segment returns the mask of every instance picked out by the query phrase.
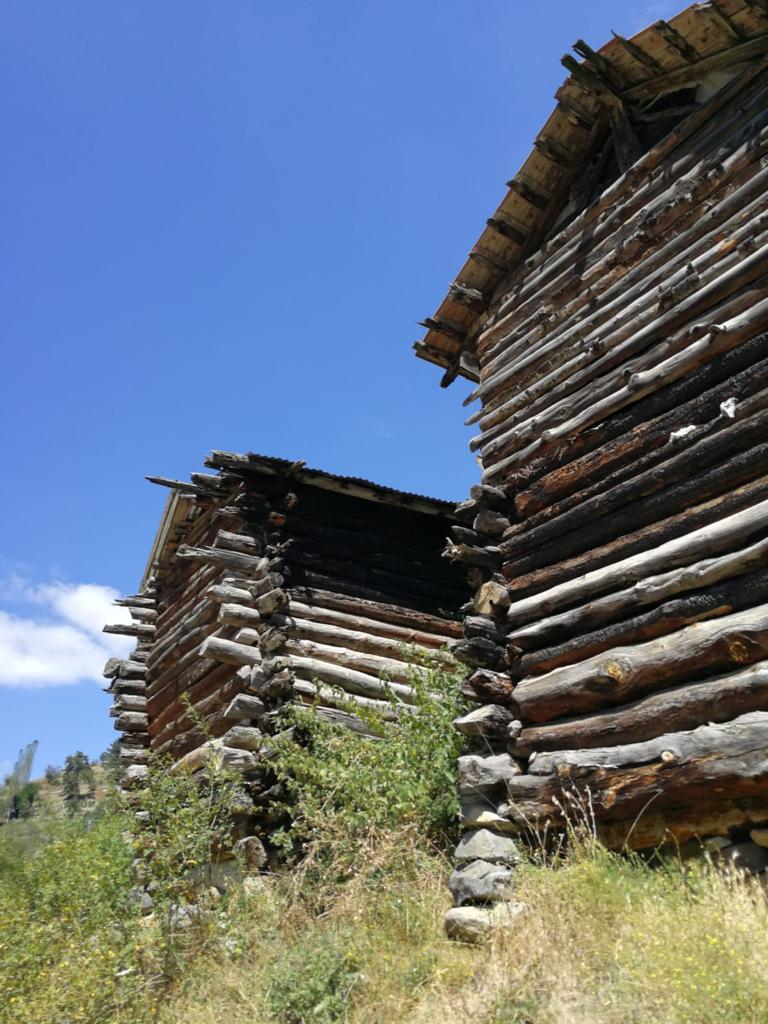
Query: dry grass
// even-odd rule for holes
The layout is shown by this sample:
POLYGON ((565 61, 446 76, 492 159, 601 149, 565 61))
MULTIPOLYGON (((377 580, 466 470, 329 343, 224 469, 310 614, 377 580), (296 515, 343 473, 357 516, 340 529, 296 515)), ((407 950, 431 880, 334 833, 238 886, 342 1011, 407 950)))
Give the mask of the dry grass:
POLYGON ((301 879, 284 879, 241 908, 240 926, 247 935, 248 953, 236 959, 198 966, 162 1018, 165 1024, 247 1024, 258 1022, 380 1024, 570 1024, 764 1024, 768 1019, 768 966, 762 942, 768 931, 768 908, 759 885, 723 877, 701 866, 690 868, 675 864, 656 869, 609 854, 591 843, 578 849, 557 869, 533 866, 522 872, 515 896, 528 906, 512 932, 496 935, 487 946, 475 949, 448 943, 443 937, 442 918, 447 906, 444 859, 422 853, 412 835, 376 841, 360 853, 358 872, 336 887, 319 885, 310 868, 301 879))

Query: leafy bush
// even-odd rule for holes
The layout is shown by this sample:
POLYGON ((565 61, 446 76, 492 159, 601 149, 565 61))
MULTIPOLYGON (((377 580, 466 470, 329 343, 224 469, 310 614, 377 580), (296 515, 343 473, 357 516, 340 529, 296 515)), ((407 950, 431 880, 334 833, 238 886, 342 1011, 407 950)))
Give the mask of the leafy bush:
POLYGON ((151 1015, 152 998, 141 977, 132 938, 138 926, 138 910, 131 898, 131 849, 122 836, 128 822, 122 814, 113 811, 93 821, 84 818, 35 822, 36 843, 30 844, 28 834, 18 835, 14 822, 0 830, 0 1021, 4 1024, 46 1024, 50 1022, 133 1022, 151 1015))
POLYGON ((413 825, 428 839, 440 842, 455 825, 457 811, 456 762, 462 739, 451 726, 461 707, 457 674, 437 659, 424 665, 425 673, 413 673, 414 706, 411 712, 392 696, 390 703, 397 716, 397 722, 377 711, 365 711, 350 701, 346 709, 362 718, 376 738, 366 740, 345 728, 322 721, 311 708, 295 707, 288 713, 295 728, 291 739, 278 744, 274 767, 290 795, 285 804, 293 823, 280 837, 289 851, 309 841, 339 857, 370 833, 413 825))
POLYGON ((330 943, 325 936, 310 931, 307 938, 297 944, 275 968, 267 992, 267 1004, 274 1019, 282 1024, 335 1024, 346 1019, 349 998, 358 976, 356 957, 347 937, 338 934, 330 943))

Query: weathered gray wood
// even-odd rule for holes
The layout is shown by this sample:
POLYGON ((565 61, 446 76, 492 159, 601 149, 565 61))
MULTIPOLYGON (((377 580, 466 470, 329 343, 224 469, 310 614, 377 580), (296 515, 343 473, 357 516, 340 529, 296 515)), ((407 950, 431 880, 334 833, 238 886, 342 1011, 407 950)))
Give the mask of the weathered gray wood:
POLYGON ((386 698, 390 694, 407 703, 413 703, 414 699, 412 688, 401 683, 384 681, 373 675, 315 658, 293 655, 290 660, 291 666, 297 677, 311 681, 315 680, 337 686, 352 693, 358 693, 365 697, 386 698))
POLYGON ((534 752, 573 749, 583 750, 610 744, 629 744, 651 739, 663 728, 670 732, 694 728, 704 722, 719 723, 768 706, 768 664, 761 662, 739 672, 684 684, 618 707, 546 725, 523 728, 513 748, 514 756, 525 757, 534 752))
POLYGON ((587 573, 581 577, 565 582, 533 596, 512 603, 507 614, 508 626, 515 627, 527 623, 540 616, 549 615, 561 608, 583 601, 617 587, 623 588, 666 569, 692 564, 703 555, 714 555, 733 548, 768 526, 768 501, 762 501, 744 510, 649 550, 587 573))
POLYGON ((258 647, 253 647, 211 635, 205 640, 200 649, 200 657, 212 659, 235 665, 257 665, 261 663, 262 657, 261 652, 258 647))
POLYGON ((264 735, 260 729, 253 727, 249 727, 236 725, 231 727, 220 739, 225 747, 235 748, 255 752, 259 751, 264 742, 264 735))
POLYGON ((585 632, 589 629, 619 617, 632 610, 659 602, 673 595, 707 587, 731 577, 744 575, 768 562, 768 537, 745 548, 656 575, 640 579, 630 587, 616 591, 551 617, 540 619, 518 629, 510 630, 509 641, 525 650, 542 646, 544 642, 585 632))
POLYGON ((455 729, 463 735, 493 740, 506 739, 508 728, 513 721, 515 716, 508 708, 500 705, 486 704, 474 709, 454 720, 453 725, 455 729))

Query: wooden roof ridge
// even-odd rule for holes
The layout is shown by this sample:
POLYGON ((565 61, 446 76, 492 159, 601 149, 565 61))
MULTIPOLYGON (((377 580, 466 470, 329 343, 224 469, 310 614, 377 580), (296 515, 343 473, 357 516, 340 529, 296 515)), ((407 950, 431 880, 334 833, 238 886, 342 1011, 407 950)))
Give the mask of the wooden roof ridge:
MULTIPOLYGON (((768 0, 710 0, 693 4, 667 21, 660 20, 628 39, 616 34, 596 52, 580 39, 573 46, 581 61, 567 54, 561 61, 570 74, 556 93, 557 105, 534 141, 533 150, 507 186, 508 191, 493 214, 434 315, 421 321, 428 333, 413 345, 418 357, 446 369, 440 385, 445 387, 459 375, 476 382, 479 378, 472 344, 488 314, 497 287, 538 251, 578 184, 586 160, 612 128, 622 175, 610 188, 619 187, 640 154, 632 148, 632 133, 621 130, 628 123, 625 107, 698 83, 705 75, 765 57, 768 52, 768 0)), ((568 228, 577 228, 584 211, 568 228)))

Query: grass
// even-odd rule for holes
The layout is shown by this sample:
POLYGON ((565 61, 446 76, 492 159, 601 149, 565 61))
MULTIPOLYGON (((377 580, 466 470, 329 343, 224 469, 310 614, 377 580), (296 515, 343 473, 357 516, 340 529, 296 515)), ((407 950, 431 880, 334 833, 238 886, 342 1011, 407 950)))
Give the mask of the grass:
POLYGON ((176 938, 176 971, 165 978, 156 968, 165 961, 168 938, 156 921, 141 919, 131 899, 130 848, 124 841, 125 818, 114 810, 91 821, 65 821, 0 829, 0 1023, 5 1024, 215 1024, 460 1024, 674 1024, 764 1024, 768 1019, 768 967, 762 942, 768 931, 768 909, 760 884, 726 878, 705 866, 670 862, 657 867, 609 853, 594 843, 576 844, 555 868, 531 864, 520 871, 514 896, 527 907, 510 930, 475 948, 446 942, 441 922, 449 903, 445 881, 451 864, 412 824, 360 837, 354 851, 347 849, 343 874, 327 855, 310 855, 295 871, 259 879, 207 908, 199 923, 176 938))
POLYGON ((249 953, 226 963, 199 963, 161 1014, 163 1024, 210 1024, 225 1019, 232 1024, 259 1021, 329 1024, 462 1024, 470 1019, 481 1024, 727 1024, 764 1024, 768 1019, 768 969, 762 943, 768 924, 768 910, 760 885, 722 877, 702 864, 690 868, 673 862, 659 868, 611 854, 593 843, 575 848, 558 868, 531 866, 522 871, 515 895, 527 908, 510 932, 496 934, 486 947, 468 948, 446 942, 441 921, 448 904, 445 886, 446 863, 438 853, 426 854, 412 833, 375 839, 360 853, 358 870, 333 892, 323 891, 306 876, 280 879, 258 898, 242 926, 249 939, 249 953))

